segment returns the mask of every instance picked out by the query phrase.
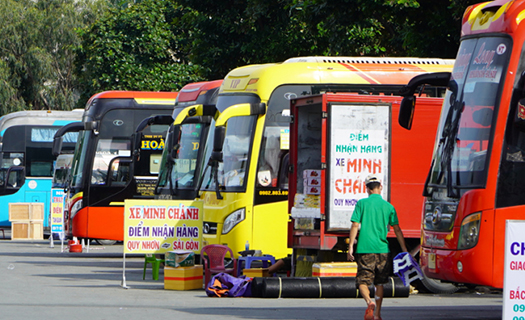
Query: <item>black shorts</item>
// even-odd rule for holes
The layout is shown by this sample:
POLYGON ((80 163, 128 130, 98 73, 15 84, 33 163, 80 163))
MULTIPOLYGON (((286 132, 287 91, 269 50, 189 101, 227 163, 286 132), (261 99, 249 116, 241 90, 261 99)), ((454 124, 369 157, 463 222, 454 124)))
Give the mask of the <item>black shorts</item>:
POLYGON ((388 282, 389 277, 391 272, 391 268, 392 264, 389 253, 384 253, 382 254, 356 254, 356 260, 358 267, 356 278, 356 282, 357 286, 364 284, 368 286, 373 285, 382 285, 388 282))

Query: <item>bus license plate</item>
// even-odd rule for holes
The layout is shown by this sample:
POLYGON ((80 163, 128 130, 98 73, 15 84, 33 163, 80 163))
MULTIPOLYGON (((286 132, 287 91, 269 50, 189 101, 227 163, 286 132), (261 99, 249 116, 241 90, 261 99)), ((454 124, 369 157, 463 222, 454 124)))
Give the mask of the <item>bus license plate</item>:
POLYGON ((436 257, 435 253, 429 253, 428 260, 428 268, 431 269, 436 269, 436 257))

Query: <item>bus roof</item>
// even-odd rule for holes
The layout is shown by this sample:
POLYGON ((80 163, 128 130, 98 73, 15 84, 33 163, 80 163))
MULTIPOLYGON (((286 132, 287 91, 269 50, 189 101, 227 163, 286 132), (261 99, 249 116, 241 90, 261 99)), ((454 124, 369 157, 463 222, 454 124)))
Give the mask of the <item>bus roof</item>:
POLYGON ((100 98, 111 99, 132 99, 141 100, 138 104, 149 104, 148 100, 153 100, 150 104, 169 104, 173 105, 176 98, 179 92, 158 92, 136 91, 104 91, 106 92, 101 92, 94 95, 87 102, 86 106, 90 106, 92 101, 92 100, 100 98))
POLYGON ((282 63, 251 65, 237 68, 228 73, 220 89, 220 94, 231 92, 248 92, 257 94, 264 100, 268 99, 275 88, 284 84, 314 84, 318 83, 329 84, 347 84, 398 85, 406 84, 416 75, 433 72, 452 71, 454 60, 444 59, 398 58, 341 57, 299 57, 290 59, 282 63))
POLYGON ((45 110, 35 110, 21 111, 10 113, 1 117, 0 118, 0 134, 3 134, 8 127, 19 125, 31 125, 62 126, 74 121, 81 121, 84 110, 82 109, 75 109, 71 111, 45 110))
POLYGON ((211 89, 217 88, 222 84, 223 80, 206 81, 191 83, 187 84, 181 89, 177 98, 178 102, 182 102, 193 101, 197 100, 197 97, 211 89))
POLYGON ((484 33, 503 32, 510 34, 515 32, 519 25, 524 19, 525 4, 523 1, 505 0, 496 0, 477 4, 467 7, 463 16, 461 36, 484 33))

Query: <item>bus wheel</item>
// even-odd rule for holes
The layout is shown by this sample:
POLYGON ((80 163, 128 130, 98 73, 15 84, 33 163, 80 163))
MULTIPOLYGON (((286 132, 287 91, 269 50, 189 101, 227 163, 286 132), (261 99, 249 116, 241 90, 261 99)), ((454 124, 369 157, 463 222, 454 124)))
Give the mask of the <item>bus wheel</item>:
POLYGON ((118 242, 115 240, 108 240, 96 239, 96 242, 100 245, 104 245, 108 246, 116 244, 118 242))
POLYGON ((422 276, 424 277, 421 281, 421 282, 426 289, 433 293, 438 294, 450 294, 454 293, 460 289, 455 285, 451 283, 446 283, 439 280, 429 278, 425 275, 422 276))

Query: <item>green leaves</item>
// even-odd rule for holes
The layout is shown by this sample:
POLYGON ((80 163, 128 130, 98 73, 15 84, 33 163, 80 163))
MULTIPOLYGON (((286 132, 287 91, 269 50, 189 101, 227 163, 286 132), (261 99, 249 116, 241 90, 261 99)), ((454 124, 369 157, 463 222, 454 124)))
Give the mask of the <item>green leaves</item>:
POLYGON ((178 91, 185 83, 203 80, 199 75, 200 67, 186 63, 181 59, 177 50, 175 34, 167 20, 168 8, 173 9, 166 0, 146 0, 137 4, 121 8, 111 8, 107 14, 88 28, 78 31, 83 43, 77 49, 77 71, 80 76, 83 90, 80 104, 84 102, 93 94, 101 91, 112 90, 170 91, 178 91))
POLYGON ((0 92, 0 114, 26 109, 61 109, 68 110, 73 107, 76 99, 74 90, 76 79, 73 73, 73 60, 72 47, 77 45, 79 41, 74 29, 85 25, 96 16, 98 11, 104 8, 100 1, 88 0, 41 0, 37 1, 25 0, 5 0, 0 2, 0 35, 0 57, 2 62, 0 66, 1 81, 0 92))
POLYGON ((231 69, 247 64, 277 62, 296 56, 327 55, 409 56, 453 58, 458 46, 462 13, 467 6, 479 0, 197 0, 2 0, 0 7, 0 114, 25 108, 71 109, 75 104, 82 108, 91 95, 106 90, 176 91, 189 82, 223 78, 231 69))

